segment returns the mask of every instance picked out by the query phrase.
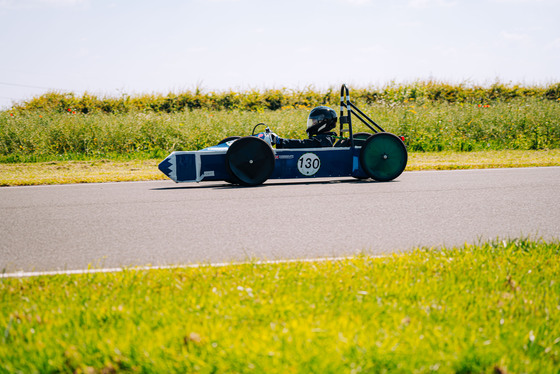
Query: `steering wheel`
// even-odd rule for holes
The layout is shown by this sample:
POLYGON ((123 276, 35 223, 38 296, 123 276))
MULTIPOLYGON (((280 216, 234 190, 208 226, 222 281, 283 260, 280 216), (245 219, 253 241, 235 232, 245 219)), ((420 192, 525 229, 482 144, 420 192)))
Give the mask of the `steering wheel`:
POLYGON ((257 123, 259 124, 255 125, 252 131, 252 136, 256 135, 255 132, 256 129, 260 126, 264 126, 266 127, 265 132, 271 132, 270 128, 264 123, 257 123))

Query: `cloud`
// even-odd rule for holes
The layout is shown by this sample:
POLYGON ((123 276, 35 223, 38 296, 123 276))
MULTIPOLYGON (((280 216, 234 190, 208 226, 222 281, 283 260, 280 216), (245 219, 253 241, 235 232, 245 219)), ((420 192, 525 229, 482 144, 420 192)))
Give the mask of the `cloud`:
POLYGON ((87 0, 38 0, 38 2, 47 6, 73 6, 87 3, 87 0))
POLYGON ((560 38, 557 38, 550 43, 546 45, 546 48, 549 49, 560 49, 560 38))
POLYGON ((372 2, 372 0, 342 0, 342 2, 347 3, 353 5, 358 5, 356 6, 364 5, 368 4, 372 2))
POLYGON ((70 7, 88 3, 89 0, 0 0, 0 9, 14 10, 21 9, 36 9, 40 8, 63 7, 70 7))
POLYGON ((515 33, 511 33, 506 31, 502 31, 500 34, 501 37, 507 41, 509 41, 519 43, 526 44, 530 43, 531 39, 529 35, 527 34, 515 33))
POLYGON ((528 4, 541 3, 547 3, 554 4, 554 0, 493 0, 494 2, 504 4, 520 4, 524 3, 528 4))
POLYGON ((449 7, 454 6, 458 3, 457 2, 453 0, 409 0, 408 2, 408 6, 412 8, 424 8, 445 7, 449 7))

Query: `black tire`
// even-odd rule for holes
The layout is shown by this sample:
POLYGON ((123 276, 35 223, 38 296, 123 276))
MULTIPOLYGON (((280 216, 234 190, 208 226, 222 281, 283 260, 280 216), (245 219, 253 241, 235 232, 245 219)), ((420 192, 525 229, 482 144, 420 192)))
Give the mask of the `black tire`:
MULTIPOLYGON (((354 134, 353 133, 354 141, 354 145, 356 146, 363 147, 363 146, 367 140, 372 134, 371 133, 363 132, 359 132, 354 134)), ((354 176, 354 178, 360 180, 364 180, 370 178, 369 176, 354 176)), ((348 147, 350 146, 350 140, 346 140, 348 144, 344 146, 348 147)))
MULTIPOLYGON (((238 136, 229 136, 231 137, 227 137, 221 140, 218 144, 219 145, 223 144, 227 142, 236 140, 242 137, 238 136)), ((225 180, 225 181, 232 184, 239 184, 239 181, 235 179, 229 178, 225 180)))
POLYGON ((368 176, 374 180, 383 182, 392 180, 396 178, 403 172, 406 167, 408 157, 406 147, 400 138, 393 134, 385 132, 381 132, 370 136, 362 147, 359 158, 361 167, 368 176))
MULTIPOLYGON (((371 133, 363 132, 359 132, 354 134, 353 135, 354 141, 354 145, 357 146, 363 146, 363 145, 368 138, 372 135, 371 133)), ((350 147, 350 140, 348 139, 339 139, 334 145, 334 147, 350 147)))
POLYGON ((274 153, 270 145, 262 139, 251 136, 243 137, 235 141, 228 149, 226 156, 226 169, 231 178, 230 182, 246 186, 255 186, 264 183, 270 176, 274 170, 275 166, 275 158, 274 153))
POLYGON ((226 137, 226 138, 221 140, 218 144, 218 145, 241 138, 240 136, 229 136, 231 137, 226 137))

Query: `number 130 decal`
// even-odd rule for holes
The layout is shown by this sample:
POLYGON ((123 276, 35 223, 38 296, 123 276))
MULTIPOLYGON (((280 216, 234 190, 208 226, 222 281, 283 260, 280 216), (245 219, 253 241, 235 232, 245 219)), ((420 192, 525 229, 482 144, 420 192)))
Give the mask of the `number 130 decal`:
POLYGON ((320 169, 321 163, 319 158, 316 154, 312 153, 305 153, 298 159, 297 164, 298 169, 301 174, 307 176, 313 176, 320 169))

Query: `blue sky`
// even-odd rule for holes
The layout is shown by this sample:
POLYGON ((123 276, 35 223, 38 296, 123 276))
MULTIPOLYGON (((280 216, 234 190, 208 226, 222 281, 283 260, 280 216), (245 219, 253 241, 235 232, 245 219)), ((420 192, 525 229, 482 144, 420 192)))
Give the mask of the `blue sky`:
POLYGON ((20 101, 53 90, 113 96, 127 94, 180 92, 200 87, 207 91, 274 88, 337 87, 342 83, 362 87, 398 82, 433 79, 454 83, 490 84, 496 81, 526 84, 546 84, 560 81, 560 0, 283 0, 279 1, 263 0, 0 0, 0 107, 6 108, 14 101, 20 101))

